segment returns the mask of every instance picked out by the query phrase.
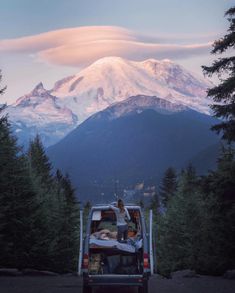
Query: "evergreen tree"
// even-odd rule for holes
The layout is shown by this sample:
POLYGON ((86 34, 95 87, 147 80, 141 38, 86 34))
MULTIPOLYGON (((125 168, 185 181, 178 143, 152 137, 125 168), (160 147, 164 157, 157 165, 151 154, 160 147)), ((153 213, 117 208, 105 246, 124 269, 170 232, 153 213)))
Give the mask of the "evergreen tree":
POLYGON ((150 209, 152 209, 153 213, 153 223, 152 230, 153 248, 154 252, 153 257, 154 255, 155 270, 157 266, 157 257, 156 252, 157 246, 158 228, 159 223, 161 216, 161 206, 159 194, 156 192, 153 197, 150 203, 150 209))
POLYGON ((32 258, 38 269, 54 269, 54 255, 56 248, 56 239, 60 228, 58 219, 60 219, 60 204, 55 182, 51 173, 52 168, 48 158, 45 153, 45 151, 40 139, 39 135, 37 135, 34 140, 30 142, 28 153, 28 162, 30 173, 30 178, 35 192, 37 196, 38 203, 40 207, 37 217, 37 245, 32 250, 32 258))
POLYGON ((35 223, 34 216, 38 206, 37 205, 36 197, 29 179, 28 167, 26 158, 23 156, 17 144, 16 138, 12 135, 9 123, 7 117, 1 117, 0 120, 0 249, 1 253, 0 260, 1 265, 4 265, 8 267, 16 267, 21 268, 32 265, 30 257, 31 251, 31 247, 35 244, 34 231, 35 223))
MULTIPOLYGON (((5 92, 6 88, 6 86, 1 88, 0 89, 0 95, 1 95, 5 92)), ((2 82, 2 78, 1 69, 0 72, 0 84, 2 82)))
MULTIPOLYGON (((215 60, 211 66, 202 66, 204 73, 210 76, 217 74, 220 81, 220 84, 208 90, 208 96, 213 98, 215 103, 211 107, 214 112, 216 117, 223 119, 222 122, 212 127, 213 130, 223 133, 223 138, 229 142, 235 141, 235 56, 227 56, 215 60)), ((230 25, 227 34, 222 38, 214 42, 213 47, 212 54, 221 54, 225 52, 231 53, 228 51, 235 48, 235 6, 228 10, 225 14, 228 18, 230 25)))
MULTIPOLYGON (((85 221, 87 220, 90 210, 92 206, 92 205, 90 201, 87 201, 84 205, 83 211, 84 217, 83 217, 85 221)), ((85 229, 85 224, 83 228, 85 229)))
POLYGON ((225 270, 233 268, 235 261, 235 242, 234 238, 235 224, 235 168, 234 151, 230 148, 226 149, 223 149, 222 153, 218 161, 217 171, 211 172, 207 176, 203 178, 201 183, 202 187, 202 191, 205 195, 204 200, 206 211, 204 219, 204 225, 202 231, 202 240, 200 252, 198 256, 198 262, 197 269, 207 273, 220 274, 224 273, 225 270))
MULTIPOLYGON (((78 255, 78 227, 79 221, 78 208, 78 204, 76 200, 75 193, 68 176, 63 176, 60 171, 57 171, 55 179, 51 174, 52 167, 46 155, 42 144, 38 135, 31 143, 26 157, 18 146, 16 138, 12 134, 9 122, 6 116, 0 117, 0 252, 0 262, 1 266, 21 268, 29 267, 40 269, 54 270, 60 272, 72 271, 76 270, 76 266, 78 255)), ((4 92, 5 88, 1 88, 0 95, 4 92)), ((2 77, 0 73, 0 82, 2 77)))
POLYGON ((51 175, 52 168, 48 158, 46 154, 42 143, 39 135, 36 135, 35 139, 34 140, 30 142, 28 153, 29 160, 30 164, 30 168, 33 173, 39 178, 43 184, 43 185, 47 185, 48 188, 50 188, 52 181, 52 173, 51 175))
POLYGON ((177 185, 176 182, 176 174, 175 170, 171 167, 169 167, 165 172, 163 177, 162 182, 160 186, 160 191, 161 201, 164 208, 168 207, 167 206, 167 204, 170 198, 175 194, 177 185))
POLYGON ((198 180, 196 180, 197 176, 196 175, 196 171, 194 167, 190 162, 186 168, 182 170, 181 174, 181 178, 184 178, 184 191, 186 192, 190 192, 195 189, 195 185, 198 184, 198 180))
POLYGON ((154 217, 156 217, 158 213, 159 215, 160 211, 160 207, 161 207, 160 201, 160 197, 158 193, 156 192, 153 196, 152 200, 151 198, 150 209, 154 210, 153 211, 154 217))
POLYGON ((79 225, 79 206, 75 195, 75 191, 72 186, 68 174, 64 177, 61 172, 57 169, 56 176, 57 184, 60 190, 58 194, 60 198, 60 208, 59 217, 57 222, 59 223, 58 232, 56 239, 55 253, 54 258, 54 262, 55 270, 62 272, 67 271, 72 271, 76 270, 78 257, 79 225))
POLYGON ((235 224, 235 168, 234 151, 231 147, 223 150, 222 154, 218 160, 218 167, 216 171, 211 172, 206 176, 198 178, 194 169, 191 165, 181 172, 176 193, 169 201, 166 213, 162 215, 158 218, 158 241, 157 239, 158 267, 161 274, 169 275, 172 271, 190 268, 200 273, 217 275, 222 274, 227 270, 234 268, 235 258, 235 242, 234 238, 235 224))
POLYGON ((90 201, 87 201, 84 205, 84 211, 88 211, 89 212, 91 208, 91 206, 92 206, 90 201))
POLYGON ((143 209, 144 209, 144 202, 142 198, 136 203, 143 209))
POLYGON ((158 239, 157 243, 158 265, 160 272, 165 275, 169 275, 172 271, 184 269, 193 267, 194 259, 196 254, 194 250, 194 246, 198 239, 200 232, 201 223, 200 210, 201 201, 200 197, 200 193, 197 189, 195 184, 190 187, 193 182, 197 182, 198 180, 195 174, 190 166, 181 173, 179 180, 177 191, 174 196, 169 199, 168 206, 166 213, 161 216, 158 223, 158 239))

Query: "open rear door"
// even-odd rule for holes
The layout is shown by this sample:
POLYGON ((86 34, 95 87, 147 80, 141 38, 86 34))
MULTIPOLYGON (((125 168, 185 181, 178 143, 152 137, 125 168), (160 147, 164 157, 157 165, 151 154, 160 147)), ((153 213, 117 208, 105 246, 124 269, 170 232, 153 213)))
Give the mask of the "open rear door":
POLYGON ((149 249, 150 265, 150 270, 152 276, 154 273, 154 265, 153 248, 153 215, 152 210, 150 210, 149 217, 149 249))
POLYGON ((80 277, 82 269, 81 267, 82 267, 83 251, 83 212, 84 211, 80 210, 80 242, 79 253, 78 268, 78 274, 80 277))

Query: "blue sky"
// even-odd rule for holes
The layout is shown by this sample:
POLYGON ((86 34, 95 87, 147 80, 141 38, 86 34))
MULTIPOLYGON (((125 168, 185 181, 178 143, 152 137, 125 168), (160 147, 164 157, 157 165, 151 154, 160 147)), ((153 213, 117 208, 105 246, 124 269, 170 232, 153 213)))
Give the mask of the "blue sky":
MULTIPOLYGON (((181 51, 180 58, 178 54, 168 55, 166 47, 166 57, 172 59, 193 71, 201 73, 201 65, 210 63, 213 58, 210 57, 208 43, 223 35, 228 27, 228 23, 223 15, 228 8, 235 5, 235 1, 229 0, 120 0, 42 0, 38 1, 26 0, 0 0, 0 67, 3 71, 4 81, 8 87, 7 93, 1 98, 0 103, 4 101, 12 102, 20 96, 30 91, 41 80, 47 88, 51 87, 56 80, 77 72, 84 66, 93 61, 97 57, 92 50, 92 59, 89 54, 82 63, 82 58, 70 58, 69 53, 71 49, 67 51, 65 56, 54 58, 54 52, 58 51, 52 33, 47 37, 52 39, 44 52, 41 47, 33 48, 28 45, 30 40, 26 39, 22 41, 21 37, 38 36, 33 42, 42 42, 41 35, 46 32, 59 31, 61 38, 60 46, 63 45, 64 36, 69 35, 67 30, 61 32, 62 29, 76 28, 86 26, 95 26, 97 30, 90 35, 92 39, 100 30, 99 26, 109 26, 111 30, 110 35, 115 33, 115 37, 129 42, 133 39, 144 47, 143 57, 164 58, 164 51, 159 53, 158 44, 182 45, 203 46, 189 51, 182 47, 176 49, 181 51), (149 51, 149 44, 157 44, 155 50, 149 51), (9 39, 16 39, 15 43, 8 42, 9 39), (128 30, 123 32, 122 28, 128 30), (1 46, 5 47, 2 51, 1 46)), ((120 56, 141 60, 141 53, 133 54, 133 50, 128 47, 129 53, 120 52, 120 56)), ((81 36, 80 30, 74 30, 71 35, 76 34, 76 46, 81 46, 78 42, 81 36)), ((103 40, 107 38, 107 34, 101 28, 103 40)), ((89 52, 89 42, 86 46, 89 52)), ((114 52, 119 52, 117 47, 114 52)))

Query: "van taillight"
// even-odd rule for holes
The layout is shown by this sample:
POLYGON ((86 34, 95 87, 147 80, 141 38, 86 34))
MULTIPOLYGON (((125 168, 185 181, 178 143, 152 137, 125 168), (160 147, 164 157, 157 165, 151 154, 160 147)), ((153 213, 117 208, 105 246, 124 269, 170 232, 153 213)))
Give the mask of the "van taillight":
POLYGON ((147 253, 144 253, 144 269, 148 269, 149 267, 149 257, 147 253))
POLYGON ((88 269, 89 259, 88 254, 84 254, 83 261, 83 269, 88 269))

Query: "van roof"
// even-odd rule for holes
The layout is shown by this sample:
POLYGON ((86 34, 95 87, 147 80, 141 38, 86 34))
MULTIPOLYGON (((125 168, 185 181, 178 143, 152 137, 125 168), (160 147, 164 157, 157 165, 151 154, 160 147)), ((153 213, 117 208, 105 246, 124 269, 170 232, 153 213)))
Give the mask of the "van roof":
MULTIPOLYGON (((94 210, 101 209, 109 209, 110 204, 97 204, 91 207, 93 208, 90 209, 96 209, 94 210)), ((129 203, 125 203, 125 207, 127 207, 129 209, 136 209, 141 210, 141 207, 135 204, 129 203)), ((115 203, 111 203, 112 205, 115 203)))

